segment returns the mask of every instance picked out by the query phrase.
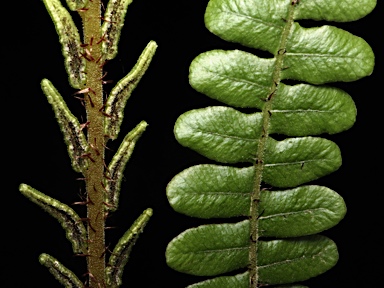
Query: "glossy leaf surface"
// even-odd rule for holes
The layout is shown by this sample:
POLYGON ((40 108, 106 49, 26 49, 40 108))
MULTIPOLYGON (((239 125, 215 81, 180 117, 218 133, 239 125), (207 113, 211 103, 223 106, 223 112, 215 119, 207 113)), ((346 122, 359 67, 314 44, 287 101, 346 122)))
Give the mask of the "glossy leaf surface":
MULTIPOLYGON (((204 281, 191 285, 190 285, 186 288, 243 288, 248 288, 249 286, 249 274, 250 273, 247 272, 239 274, 232 276, 224 276, 204 281)), ((295 284, 291 284, 293 285, 283 285, 273 286, 273 288, 309 288, 306 286, 295 284)))
MULTIPOLYGON (((274 59, 263 59, 249 53, 237 50, 231 51, 215 50, 200 54, 191 64, 190 71, 190 83, 196 90, 224 103, 236 107, 245 107, 263 109, 266 99, 271 93, 272 76, 274 59)), ((302 84, 291 86, 280 83, 279 87, 274 96, 273 106, 271 110, 270 133, 277 133, 292 136, 315 135, 325 133, 337 133, 352 127, 356 117, 356 109, 353 101, 347 93, 339 89, 331 87, 302 84)), ((261 121, 261 114, 257 120, 261 121)))
MULTIPOLYGON (((167 195, 171 205, 176 211, 191 216, 202 218, 224 218, 242 216, 249 216, 250 198, 252 191, 254 169, 247 168, 239 168, 211 165, 199 165, 187 169, 174 177, 167 187, 167 195)), ((263 213, 259 218, 260 232, 261 236, 272 237, 292 237, 308 235, 320 232, 337 224, 345 216, 346 208, 343 199, 337 193, 326 187, 311 185, 288 190, 278 191, 262 190, 260 197, 260 209, 263 213)))
MULTIPOLYGON (((297 23, 293 22, 295 10, 290 14, 290 6, 292 1, 286 0, 273 1, 265 0, 256 2, 247 0, 217 0, 209 2, 205 16, 205 22, 207 27, 211 32, 228 41, 235 42, 254 48, 268 51, 275 55, 279 52, 282 34, 287 34, 287 40, 281 53, 285 53, 284 64, 290 68, 283 71, 281 79, 292 79, 301 80, 315 84, 337 81, 353 81, 372 73, 374 59, 372 50, 364 40, 336 27, 326 26, 311 28, 303 28, 297 23), (292 28, 287 31, 288 23, 292 24, 292 28)), ((337 9, 338 13, 333 13, 333 21, 345 21, 345 10, 337 9)), ((316 20, 331 18, 317 14, 316 20)), ((323 6, 333 2, 334 6, 338 1, 323 1, 323 6)), ((376 1, 369 1, 369 7, 374 8, 376 1)), ((361 13, 358 17, 351 16, 350 19, 360 18, 365 15, 361 13)), ((351 1, 357 6, 359 1, 351 1)), ((368 14, 370 9, 364 9, 368 14)))
MULTIPOLYGON (((212 276, 242 268, 246 268, 248 264, 249 243, 249 224, 247 220, 234 224, 226 224, 204 225, 196 228, 188 229, 170 242, 167 251, 167 261, 169 266, 179 271, 195 275, 206 276, 212 276)), ((274 284, 291 283, 304 280, 322 273, 329 269, 337 262, 338 254, 336 246, 332 240, 320 235, 281 240, 260 241, 258 245, 258 270, 261 283, 274 284)))
POLYGON ((347 210, 343 199, 334 190, 311 183, 304 186, 298 186, 316 180, 337 170, 341 164, 341 152, 333 141, 313 136, 338 133, 350 128, 356 120, 356 107, 350 95, 339 89, 321 84, 340 81, 347 82, 354 81, 371 74, 374 66, 374 55, 369 45, 361 38, 334 26, 304 28, 296 21, 301 19, 324 20, 341 22, 357 20, 371 12, 376 4, 376 0, 299 0, 210 0, 205 13, 205 23, 207 28, 222 39, 271 53, 271 58, 261 58, 248 52, 237 50, 214 50, 202 53, 192 61, 189 72, 189 82, 195 90, 229 106, 255 109, 241 111, 221 106, 196 109, 182 114, 176 121, 174 132, 179 143, 210 159, 228 165, 210 164, 193 166, 176 175, 167 186, 167 196, 172 207, 180 213, 199 218, 218 218, 245 217, 239 223, 209 224, 186 230, 169 243, 166 254, 168 265, 176 270, 195 275, 213 276, 241 269, 246 270, 238 275, 217 277, 189 286, 193 288, 251 288, 273 285, 277 287, 307 287, 297 283, 325 272, 337 263, 338 254, 335 242, 323 236, 313 235, 335 226, 344 216, 347 210), (285 80, 295 80, 294 85, 285 80))
POLYGON ((245 267, 248 263, 249 237, 249 226, 247 220, 234 224, 202 225, 196 228, 188 229, 172 240, 167 248, 166 254, 168 265, 175 270, 190 274, 205 276, 216 275, 245 267))

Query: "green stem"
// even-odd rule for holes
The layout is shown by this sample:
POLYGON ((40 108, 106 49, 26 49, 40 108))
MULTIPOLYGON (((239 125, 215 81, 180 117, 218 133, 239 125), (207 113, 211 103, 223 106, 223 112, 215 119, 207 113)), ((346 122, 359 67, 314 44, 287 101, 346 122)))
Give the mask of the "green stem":
POLYGON ((89 287, 95 288, 105 286, 105 234, 104 195, 102 181, 104 174, 104 116, 100 111, 103 106, 102 67, 102 60, 99 60, 102 54, 101 49, 101 0, 94 0, 87 5, 88 10, 84 12, 80 12, 83 21, 84 43, 89 45, 86 47, 89 61, 87 61, 86 71, 87 79, 86 88, 90 89, 89 93, 85 94, 87 119, 89 121, 88 132, 88 141, 92 149, 90 149, 89 166, 86 172, 86 187, 89 203, 87 206, 87 215, 89 223, 88 228, 88 255, 87 259, 89 278, 89 287))
POLYGON ((255 171, 253 190, 251 196, 250 219, 250 240, 249 263, 249 287, 254 288, 258 287, 258 281, 257 248, 259 235, 258 226, 258 219, 263 211, 259 211, 259 204, 261 191, 262 175, 264 165, 265 151, 269 135, 270 112, 272 108, 273 99, 281 79, 281 72, 283 65, 283 61, 286 50, 286 44, 293 22, 293 17, 294 9, 297 4, 297 1, 292 1, 288 10, 288 14, 286 20, 286 24, 283 30, 278 50, 275 56, 276 60, 273 75, 273 82, 271 86, 270 93, 262 110, 263 120, 262 131, 260 139, 259 138, 258 149, 254 165, 255 171))

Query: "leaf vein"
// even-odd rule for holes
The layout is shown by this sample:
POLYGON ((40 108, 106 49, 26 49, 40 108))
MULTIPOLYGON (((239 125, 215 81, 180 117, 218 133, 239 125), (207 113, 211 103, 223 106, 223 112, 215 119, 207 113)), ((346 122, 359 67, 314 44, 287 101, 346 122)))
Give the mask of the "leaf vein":
MULTIPOLYGON (((199 251, 193 251, 193 254, 204 254, 215 253, 229 251, 243 250, 247 250, 249 249, 248 245, 247 247, 234 247, 222 249, 215 249, 199 251)), ((186 254, 191 254, 189 253, 183 253, 186 254)))
POLYGON ((314 258, 319 256, 322 252, 323 251, 321 251, 316 254, 307 256, 305 255, 304 255, 300 257, 290 259, 282 260, 284 261, 279 261, 272 263, 258 266, 259 268, 263 268, 280 265, 283 265, 287 263, 300 261, 301 260, 309 258, 314 258))
POLYGON ((321 208, 304 209, 304 210, 288 212, 272 214, 273 215, 263 216, 259 217, 260 221, 262 219, 267 219, 277 217, 283 217, 287 215, 291 215, 303 213, 315 211, 328 211, 333 212, 329 209, 328 209, 320 207, 321 208))
POLYGON ((206 134, 213 135, 218 137, 234 139, 246 141, 251 142, 256 142, 256 139, 242 137, 230 135, 227 135, 214 132, 201 130, 202 129, 194 129, 198 132, 203 133, 201 134, 206 134))
POLYGON ((332 162, 332 160, 326 159, 312 159, 308 160, 304 160, 291 162, 273 163, 266 164, 263 166, 279 166, 290 165, 301 164, 309 162, 324 161, 332 162))
POLYGON ((209 73, 213 74, 216 76, 224 79, 233 80, 233 82, 238 82, 242 83, 247 84, 258 87, 265 89, 269 89, 270 87, 266 85, 262 85, 251 81, 234 77, 232 77, 218 73, 214 71, 207 69, 206 69, 209 73))
POLYGON ((229 11, 221 9, 216 9, 222 12, 224 14, 233 14, 241 18, 242 17, 248 19, 249 19, 252 21, 260 23, 270 27, 277 28, 281 30, 283 29, 283 26, 280 26, 275 24, 271 22, 268 22, 258 18, 252 17, 248 15, 241 14, 233 11, 229 11))

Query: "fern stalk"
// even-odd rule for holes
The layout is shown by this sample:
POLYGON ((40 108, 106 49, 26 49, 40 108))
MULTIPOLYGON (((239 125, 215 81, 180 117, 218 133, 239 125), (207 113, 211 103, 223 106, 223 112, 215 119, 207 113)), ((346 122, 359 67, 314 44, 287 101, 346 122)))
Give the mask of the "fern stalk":
POLYGON ((104 167, 104 118, 100 111, 103 106, 102 67, 101 63, 96 61, 102 57, 100 36, 101 32, 100 20, 101 14, 101 0, 94 0, 86 7, 90 9, 81 13, 83 23, 84 43, 97 42, 92 45, 92 56, 95 60, 87 62, 86 71, 87 78, 86 87, 91 89, 95 93, 90 93, 85 98, 87 118, 89 122, 88 133, 88 140, 94 148, 89 150, 90 156, 93 161, 89 161, 89 166, 85 176, 87 194, 91 203, 87 205, 87 217, 89 222, 88 229, 88 240, 89 238, 88 251, 89 257, 87 257, 89 275, 97 275, 96 279, 89 277, 91 287, 97 287, 97 283, 105 283, 105 239, 104 227, 105 223, 104 210, 104 197, 102 183, 100 179, 103 179, 104 167))
POLYGON ((273 101, 273 97, 281 80, 281 73, 286 44, 293 21, 293 17, 294 9, 297 4, 296 1, 292 1, 292 5, 288 9, 286 20, 286 24, 282 33, 282 36, 276 57, 276 61, 273 73, 273 82, 270 93, 262 110, 262 133, 259 140, 258 149, 255 164, 255 174, 254 187, 251 195, 250 218, 250 241, 249 264, 249 279, 251 288, 257 287, 258 282, 257 246, 259 237, 258 228, 258 218, 262 211, 259 211, 259 207, 264 161, 264 154, 269 134, 269 126, 273 101))
MULTIPOLYGON (((71 112, 59 92, 48 79, 42 79, 41 86, 43 91, 54 111, 64 137, 74 170, 83 174, 86 188, 87 201, 76 203, 87 205, 86 230, 81 217, 69 206, 25 184, 21 184, 19 190, 33 202, 40 206, 59 221, 72 245, 73 251, 76 255, 86 256, 88 281, 86 283, 87 287, 99 287, 116 288, 122 285, 123 270, 133 246, 152 214, 152 209, 146 209, 120 239, 115 247, 106 268, 105 225, 106 215, 118 209, 118 197, 120 193, 120 184, 125 167, 138 140, 149 124, 142 120, 133 130, 126 135, 107 169, 104 156, 107 140, 117 138, 123 118, 123 112, 128 99, 147 69, 158 45, 151 40, 130 73, 120 80, 104 103, 103 90, 103 69, 105 61, 113 59, 117 53, 117 46, 130 0, 110 0, 105 13, 101 18, 102 1, 98 0, 66 0, 69 9, 80 13, 83 24, 83 42, 81 42, 79 34, 71 15, 59 0, 43 0, 57 31, 60 41, 70 84, 73 88, 78 89, 75 93, 83 102, 86 110, 87 122, 81 125, 78 120, 71 112), (87 138, 83 133, 85 127, 87 131, 87 138)), ((82 288, 84 285, 71 270, 65 267, 52 256, 44 253, 39 256, 39 262, 47 268, 64 287, 82 288)))

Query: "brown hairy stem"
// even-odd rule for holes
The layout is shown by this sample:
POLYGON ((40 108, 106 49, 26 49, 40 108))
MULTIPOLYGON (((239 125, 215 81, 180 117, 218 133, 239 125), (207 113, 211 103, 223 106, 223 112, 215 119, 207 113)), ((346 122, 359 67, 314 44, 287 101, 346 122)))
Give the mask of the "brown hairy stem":
POLYGON ((92 203, 87 203, 87 218, 89 219, 88 232, 88 251, 89 257, 87 257, 88 265, 88 275, 93 275, 93 277, 89 277, 89 287, 105 287, 105 243, 104 230, 105 226, 104 209, 104 195, 100 180, 103 179, 104 171, 104 117, 99 111, 103 106, 103 91, 101 78, 103 74, 102 67, 94 60, 100 58, 102 54, 101 49, 101 43, 97 44, 93 39, 101 39, 101 22, 100 18, 101 10, 101 5, 100 0, 94 0, 88 3, 88 10, 80 13, 83 21, 84 44, 88 44, 86 51, 87 67, 86 65, 87 82, 84 88, 89 90, 88 97, 84 97, 86 105, 87 121, 91 124, 87 127, 88 135, 88 140, 94 149, 90 149, 90 155, 94 161, 89 161, 89 166, 86 172, 86 186, 88 198, 92 199, 92 203))

